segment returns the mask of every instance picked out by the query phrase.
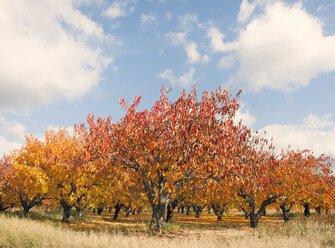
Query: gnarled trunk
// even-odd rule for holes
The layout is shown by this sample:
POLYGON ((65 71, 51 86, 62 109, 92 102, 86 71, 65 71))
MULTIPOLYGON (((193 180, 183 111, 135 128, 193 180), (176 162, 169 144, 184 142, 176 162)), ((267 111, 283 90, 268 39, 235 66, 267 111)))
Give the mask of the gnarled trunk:
POLYGON ((72 205, 68 204, 65 200, 61 200, 60 203, 63 209, 63 215, 62 222, 69 223, 69 219, 72 207, 72 205))
POLYGON ((250 208, 250 215, 249 213, 250 221, 250 227, 255 228, 258 226, 259 219, 266 214, 266 207, 271 204, 276 202, 276 197, 271 197, 269 198, 268 198, 262 202, 261 206, 257 212, 256 213, 255 205, 255 201, 253 200, 249 202, 250 208))
POLYGON ((129 217, 130 213, 134 211, 132 209, 129 205, 129 207, 125 206, 126 213, 126 217, 129 217))
POLYGON ((290 217, 290 211, 292 207, 292 204, 288 205, 284 203, 280 204, 280 209, 281 209, 283 214, 283 218, 285 222, 288 222, 290 217))
POLYGON ((118 218, 118 216, 122 207, 122 204, 117 203, 114 207, 115 209, 113 220, 117 220, 118 218))
POLYGON ((172 222, 173 214, 174 209, 177 207, 178 201, 176 200, 175 199, 172 203, 167 205, 167 211, 166 222, 172 222))
POLYGON ((35 206, 39 205, 45 198, 44 196, 38 195, 32 198, 31 200, 20 195, 20 199, 21 205, 23 208, 23 216, 26 218, 29 212, 29 210, 35 206))
POLYGON ((97 212, 97 214, 101 216, 101 215, 103 211, 103 207, 98 207, 97 212))
POLYGON ((239 208, 241 209, 244 214, 245 219, 248 219, 249 215, 248 211, 243 207, 241 205, 239 208))
POLYGON ((315 208, 316 212, 320 215, 321 215, 321 207, 319 206, 315 208))
POLYGON ((149 228, 152 229, 154 222, 155 224, 155 231, 160 232, 161 232, 162 228, 162 224, 164 219, 165 211, 170 201, 170 195, 169 193, 165 191, 165 179, 163 175, 161 174, 159 170, 156 172, 160 175, 158 183, 157 192, 155 192, 154 187, 155 187, 153 183, 149 181, 144 182, 145 187, 147 192, 148 200, 152 207, 152 216, 151 220, 149 224, 149 228))
POLYGON ((186 215, 189 215, 190 213, 191 206, 189 205, 187 206, 186 207, 186 215))
POLYGON ((309 217, 310 215, 310 203, 306 202, 308 203, 306 203, 303 205, 304 209, 304 215, 305 217, 309 217))
POLYGON ((200 218, 200 214, 205 206, 201 206, 194 204, 193 207, 194 212, 195 210, 196 216, 194 217, 199 218, 200 218))
POLYGON ((83 216, 82 215, 83 209, 77 206, 75 206, 75 208, 79 217, 83 216))
POLYGON ((214 212, 217 217, 217 220, 220 221, 222 220, 223 213, 228 209, 227 205, 220 206, 216 204, 211 204, 211 206, 214 212))
POLYGON ((160 203, 156 205, 153 205, 152 208, 152 217, 149 225, 150 229, 152 229, 152 225, 155 223, 155 231, 159 231, 160 232, 162 228, 162 224, 164 219, 165 211, 167 204, 165 203, 160 203))

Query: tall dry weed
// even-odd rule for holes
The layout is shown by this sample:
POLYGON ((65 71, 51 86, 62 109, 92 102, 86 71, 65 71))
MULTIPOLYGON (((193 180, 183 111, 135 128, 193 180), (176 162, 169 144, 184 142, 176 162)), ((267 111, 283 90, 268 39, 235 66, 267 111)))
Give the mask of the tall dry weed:
POLYGON ((325 217, 302 218, 294 220, 288 223, 272 224, 263 224, 257 230, 245 229, 242 230, 237 228, 210 230, 195 230, 195 232, 184 230, 185 235, 173 236, 165 236, 159 237, 142 234, 138 236, 128 236, 120 234, 112 234, 104 232, 77 232, 66 228, 53 222, 45 222, 22 219, 0 215, 0 248, 42 247, 60 247, 65 248, 69 247, 73 248, 77 247, 88 248, 94 247, 101 248, 125 247, 129 248, 152 247, 178 247, 183 248, 190 247, 195 248, 199 247, 206 248, 222 247, 257 248, 269 247, 274 248, 308 248, 335 247, 335 216, 325 217))

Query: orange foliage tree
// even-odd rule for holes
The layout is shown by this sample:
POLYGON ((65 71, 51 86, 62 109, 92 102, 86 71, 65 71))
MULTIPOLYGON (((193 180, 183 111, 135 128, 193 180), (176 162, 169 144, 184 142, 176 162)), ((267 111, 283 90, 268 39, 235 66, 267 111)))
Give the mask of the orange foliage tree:
POLYGON ((244 149, 236 157, 236 162, 234 167, 231 171, 232 181, 234 182, 237 195, 243 199, 248 206, 249 210, 250 226, 253 228, 257 227, 260 218, 265 215, 267 206, 276 202, 278 196, 276 191, 278 183, 278 178, 276 177, 278 166, 278 160, 273 152, 273 148, 271 144, 267 147, 267 140, 254 136, 245 142, 244 149))
POLYGON ((12 207, 16 204, 16 201, 14 191, 11 183, 15 177, 15 174, 12 166, 11 159, 9 156, 4 156, 1 158, 0 163, 0 212, 12 207))
POLYGON ((13 168, 15 175, 13 178, 12 182, 14 193, 17 198, 23 209, 23 215, 26 217, 28 213, 31 208, 42 203, 42 201, 46 199, 48 190, 45 173, 41 169, 41 165, 45 163, 45 160, 43 156, 43 143, 36 138, 29 136, 26 139, 26 144, 20 149, 13 152, 12 157, 13 164, 13 168))
POLYGON ((45 161, 41 166, 46 175, 48 184, 48 195, 52 198, 55 203, 60 205, 63 209, 63 222, 68 222, 69 220, 71 210, 75 205, 80 203, 81 199, 90 196, 92 187, 95 181, 94 177, 96 169, 93 163, 88 162, 85 158, 84 140, 80 129, 77 129, 73 135, 70 135, 63 127, 57 131, 50 131, 45 133, 44 151, 45 161))
POLYGON ((297 208, 302 204, 306 206, 313 202, 316 207, 323 206, 322 199, 326 199, 323 194, 328 194, 327 185, 324 180, 326 174, 329 174, 330 170, 329 158, 322 155, 318 157, 313 156, 308 150, 298 151, 289 150, 284 152, 282 152, 276 177, 278 182, 277 193, 278 197, 277 202, 283 214, 284 221, 288 221, 290 212, 293 207, 297 208))
POLYGON ((128 105, 123 99, 121 103, 126 112, 125 116, 113 125, 110 117, 103 119, 99 118, 95 121, 94 116, 88 116, 88 123, 90 127, 87 135, 90 142, 89 146, 90 156, 103 157, 107 160, 106 166, 121 169, 132 178, 138 178, 146 194, 153 211, 150 226, 155 222, 156 230, 160 230, 166 207, 170 202, 172 192, 176 191, 180 186, 200 174, 205 178, 214 177, 222 169, 217 166, 224 159, 227 168, 231 155, 238 150, 239 139, 243 139, 239 129, 234 126, 232 120, 238 107, 237 97, 233 97, 229 91, 220 88, 215 92, 204 92, 199 101, 195 88, 188 94, 182 91, 181 95, 175 102, 169 102, 168 97, 169 90, 162 88, 160 98, 150 110, 136 111, 141 99, 137 97, 133 104, 128 105), (232 144, 228 141, 232 139, 236 139, 232 144), (229 138, 228 133, 236 134, 229 138))

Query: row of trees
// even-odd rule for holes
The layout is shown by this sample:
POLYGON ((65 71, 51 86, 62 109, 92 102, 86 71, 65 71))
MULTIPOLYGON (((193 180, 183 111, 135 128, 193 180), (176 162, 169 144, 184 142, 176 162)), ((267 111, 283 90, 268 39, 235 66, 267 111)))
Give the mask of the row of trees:
POLYGON ((288 220, 291 209, 303 205, 307 209, 313 205, 318 211, 331 209, 334 205, 335 181, 331 169, 332 159, 323 155, 317 157, 308 151, 298 151, 288 150, 276 155, 273 147, 268 141, 241 124, 234 122, 235 113, 239 107, 238 100, 241 91, 234 98, 229 90, 218 89, 214 92, 204 92, 199 99, 195 87, 190 94, 182 91, 180 97, 173 102, 168 99, 169 90, 163 87, 159 98, 150 110, 137 110, 141 97, 130 104, 120 99, 120 103, 126 114, 119 120, 113 123, 111 117, 103 118, 95 118, 93 114, 88 116, 86 124, 75 125, 74 134, 69 134, 64 128, 57 131, 46 131, 43 141, 29 135, 21 149, 12 152, 11 156, 4 156, 0 164, 1 181, 0 186, 0 211, 21 204, 25 216, 32 207, 45 202, 63 207, 63 221, 68 221, 71 209, 76 208, 79 212, 89 205, 99 209, 113 206, 115 210, 115 218, 123 205, 129 210, 145 205, 151 206, 152 210, 151 228, 155 225, 155 230, 160 230, 167 209, 167 220, 171 220, 173 211, 177 206, 192 205, 198 213, 206 206, 211 206, 220 221, 224 212, 233 207, 243 210, 250 219, 250 227, 256 227, 260 218, 265 215, 266 207, 274 203, 282 210, 284 219, 288 220))

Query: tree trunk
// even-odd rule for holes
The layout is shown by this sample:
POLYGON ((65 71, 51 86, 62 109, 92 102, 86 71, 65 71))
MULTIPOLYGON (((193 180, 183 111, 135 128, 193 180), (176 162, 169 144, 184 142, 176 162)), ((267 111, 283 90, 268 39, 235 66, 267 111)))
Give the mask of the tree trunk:
POLYGON ((184 213, 184 206, 182 206, 181 209, 181 213, 184 213))
POLYGON ((97 212, 97 214, 101 216, 102 211, 103 213, 103 208, 102 207, 98 207, 97 212))
POLYGON ((200 218, 200 214, 202 211, 204 207, 205 206, 199 206, 195 204, 193 206, 193 210, 195 211, 196 215, 195 217, 198 218, 200 218))
POLYGON ((310 215, 310 203, 306 203, 302 206, 304 207, 304 215, 305 217, 309 217, 310 215))
POLYGON ((191 206, 186 206, 186 215, 189 215, 190 214, 191 206))
POLYGON ((316 212, 320 215, 321 215, 321 207, 319 206, 315 208, 316 212))
POLYGON ((30 209, 31 208, 25 207, 23 209, 23 216, 26 218, 30 209))
POLYGON ((84 207, 80 207, 76 205, 73 207, 75 207, 78 217, 81 217, 83 212, 84 208, 86 208, 86 206, 84 207))
POLYGON ((118 216, 122 207, 122 205, 118 203, 114 206, 115 210, 113 220, 117 220, 118 218, 118 216))
POLYGON ((261 206, 257 212, 255 210, 255 201, 249 202, 250 208, 250 215, 249 213, 250 221, 250 227, 255 228, 258 226, 259 219, 266 214, 266 207, 271 204, 276 202, 276 197, 277 196, 268 198, 262 202, 261 206))
POLYGON ((170 205, 172 204, 168 204, 167 207, 167 211, 166 222, 172 222, 173 210, 172 206, 170 205))
POLYGON ((83 216, 82 215, 82 209, 78 207, 76 207, 76 210, 79 217, 83 216))
POLYGON ((250 212, 249 216, 250 218, 250 227, 255 228, 257 227, 259 218, 257 218, 257 215, 255 213, 254 207, 250 212))
POLYGON ((160 232, 161 232, 162 226, 162 225, 164 218, 165 213, 166 205, 165 203, 159 203, 159 204, 152 206, 152 216, 149 227, 152 229, 152 226, 155 221, 155 231, 160 232))
POLYGON ((200 214, 201 212, 198 208, 198 206, 193 206, 193 211, 194 211, 196 215, 195 216, 196 218, 200 218, 200 214))
POLYGON ((280 209, 281 209, 283 214, 283 218, 285 222, 288 222, 290 217, 290 211, 292 207, 292 205, 291 203, 288 207, 285 203, 283 203, 280 205, 280 209))
POLYGON ((223 213, 228 209, 227 206, 227 205, 222 207, 221 205, 221 207, 217 205, 213 204, 211 206, 214 212, 217 217, 217 220, 220 221, 222 220, 223 213))
POLYGON ((166 222, 172 222, 173 214, 174 209, 177 207, 178 203, 178 202, 179 201, 175 200, 173 201, 172 202, 172 203, 167 205, 167 213, 166 222))
POLYGON ((125 207, 126 213, 126 217, 129 217, 130 213, 131 211, 132 213, 132 208, 130 207, 125 207))
POLYGON ((248 211, 243 207, 242 206, 238 207, 240 208, 240 211, 241 209, 244 214, 245 219, 248 219, 249 215, 248 211))
POLYGON ((72 206, 70 205, 66 202, 62 200, 61 201, 60 203, 63 209, 63 215, 62 222, 69 223, 70 211, 71 213, 72 206))
POLYGON ((149 228, 152 229, 152 226, 155 221, 155 231, 161 233, 162 229, 162 224, 164 220, 165 211, 167 206, 170 202, 170 195, 167 191, 166 193, 165 187, 166 179, 159 169, 157 171, 158 177, 158 183, 154 184, 153 182, 149 181, 144 181, 143 183, 145 187, 149 203, 151 204, 152 210, 152 217, 149 224, 149 228))
POLYGON ((24 197, 20 195, 20 199, 21 205, 23 208, 23 216, 26 218, 28 214, 30 209, 37 205, 41 204, 41 202, 46 198, 43 196, 38 195, 34 197, 30 200, 28 198, 24 198, 24 197))

